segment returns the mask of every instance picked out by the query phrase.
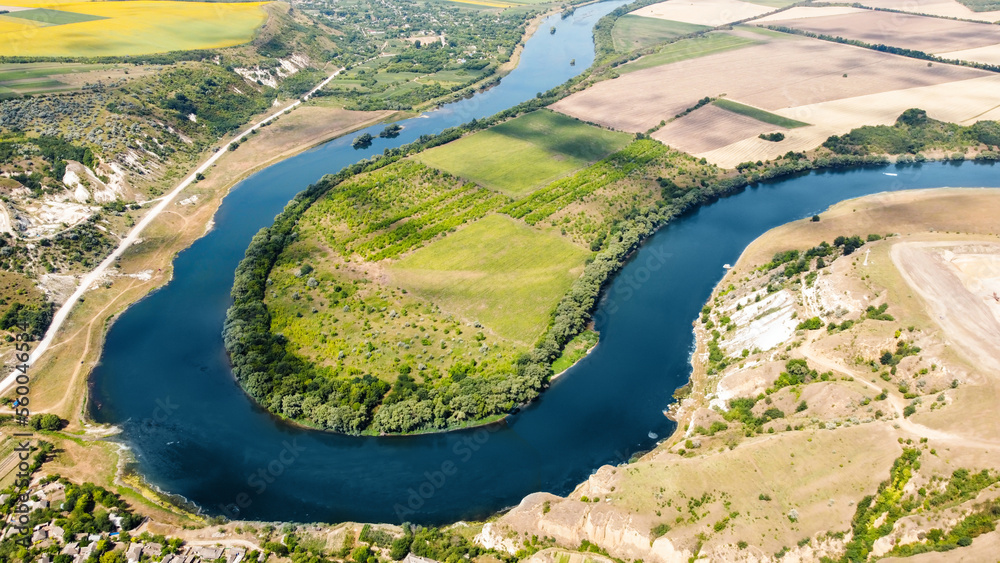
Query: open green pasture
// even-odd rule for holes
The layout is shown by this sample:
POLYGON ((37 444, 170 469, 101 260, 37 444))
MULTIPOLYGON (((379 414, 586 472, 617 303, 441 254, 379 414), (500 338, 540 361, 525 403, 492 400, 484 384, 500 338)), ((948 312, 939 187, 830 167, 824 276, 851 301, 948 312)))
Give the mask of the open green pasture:
POLYGON ((569 117, 547 110, 539 110, 420 154, 416 158, 428 165, 514 197, 526 196, 536 189, 586 166, 625 146, 630 141, 631 135, 604 130, 569 117))
POLYGON ((627 52, 651 46, 671 40, 684 35, 708 29, 710 29, 706 26, 669 20, 632 15, 625 15, 617 20, 613 29, 612 36, 615 50, 619 52, 627 52))
POLYGON ((477 319, 498 335, 522 343, 533 343, 545 330, 552 310, 582 271, 588 252, 557 236, 543 233, 505 215, 490 215, 444 238, 439 239, 397 262, 389 268, 393 283, 448 310, 469 318, 477 319))

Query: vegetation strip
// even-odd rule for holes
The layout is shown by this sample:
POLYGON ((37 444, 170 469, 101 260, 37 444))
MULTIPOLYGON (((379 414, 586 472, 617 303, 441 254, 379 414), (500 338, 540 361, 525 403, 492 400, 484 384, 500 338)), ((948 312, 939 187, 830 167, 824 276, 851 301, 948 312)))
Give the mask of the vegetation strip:
POLYGON ((719 98, 712 101, 714 105, 731 112, 749 117, 758 121, 789 129, 807 126, 810 124, 788 118, 757 108, 723 98, 719 98))

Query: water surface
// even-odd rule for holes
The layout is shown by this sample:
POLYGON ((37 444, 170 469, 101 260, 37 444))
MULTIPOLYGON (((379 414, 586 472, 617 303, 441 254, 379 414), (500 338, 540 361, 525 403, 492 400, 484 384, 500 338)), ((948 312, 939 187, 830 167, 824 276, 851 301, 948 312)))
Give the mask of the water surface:
POLYGON ((119 425, 144 477, 166 492, 182 495, 210 513, 257 520, 403 522, 436 524, 483 517, 513 504, 535 490, 565 494, 602 464, 624 462, 632 453, 656 446, 651 433, 665 438, 675 427, 663 414, 673 392, 690 377, 691 324, 723 273, 722 264, 735 262, 744 247, 769 228, 815 213, 840 200, 882 191, 944 186, 999 186, 993 166, 934 164, 896 169, 897 177, 885 176, 881 168, 812 174, 752 188, 679 219, 653 236, 608 288, 595 317, 601 340, 594 352, 560 378, 537 401, 502 425, 493 428, 411 437, 350 437, 300 429, 281 422, 254 405, 234 381, 223 347, 221 332, 234 270, 254 232, 269 223, 291 197, 319 177, 369 155, 477 117, 489 116, 561 83, 592 62, 591 28, 598 18, 624 1, 585 6, 565 21, 555 16, 526 45, 519 68, 490 91, 405 123, 399 139, 379 140, 367 151, 354 151, 345 137, 270 167, 241 182, 219 207, 213 231, 176 257, 173 281, 127 310, 109 331, 101 362, 92 379, 92 403, 96 420, 119 425))

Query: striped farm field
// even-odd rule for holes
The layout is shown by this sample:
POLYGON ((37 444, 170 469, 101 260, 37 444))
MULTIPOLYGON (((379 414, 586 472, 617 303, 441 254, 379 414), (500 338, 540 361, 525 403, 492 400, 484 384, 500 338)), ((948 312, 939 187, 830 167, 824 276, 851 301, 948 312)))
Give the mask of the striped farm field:
POLYGON ((630 135, 605 130, 549 110, 539 110, 439 147, 426 151, 415 157, 425 164, 513 197, 521 197, 559 178, 570 174, 624 147, 630 141, 630 135))
POLYGON ((6 56, 29 57, 91 57, 140 55, 172 51, 229 47, 250 41, 267 16, 263 2, 226 3, 135 0, 111 2, 59 2, 28 0, 5 0, 4 5, 28 8, 0 15, 0 53, 6 56))

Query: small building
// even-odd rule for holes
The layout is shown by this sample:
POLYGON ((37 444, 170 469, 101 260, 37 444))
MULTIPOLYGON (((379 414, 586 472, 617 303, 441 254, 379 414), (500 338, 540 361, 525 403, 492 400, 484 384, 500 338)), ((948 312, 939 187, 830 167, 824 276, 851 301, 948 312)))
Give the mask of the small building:
POLYGON ((122 528, 122 523, 123 517, 115 513, 111 513, 109 516, 109 520, 115 525, 116 529, 121 530, 122 528))
POLYGON ((227 553, 226 563, 241 563, 244 558, 246 553, 244 549, 240 548, 230 548, 227 553))
POLYGON ((196 548, 196 552, 203 560, 208 561, 213 561, 223 556, 223 548, 217 547, 199 547, 201 548, 196 548))
POLYGON ((33 534, 31 539, 32 543, 36 543, 44 540, 48 538, 48 532, 43 529, 37 529, 33 534))
POLYGON ((74 556, 78 554, 79 552, 78 544, 76 542, 72 542, 65 545, 61 551, 61 554, 64 554, 74 556))
POLYGON ((151 557, 158 557, 161 555, 163 547, 162 544, 151 542, 146 544, 143 549, 143 554, 147 555, 151 557))
POLYGON ((126 551, 126 560, 130 563, 135 563, 139 561, 141 557, 143 550, 143 545, 138 543, 132 543, 126 551))

